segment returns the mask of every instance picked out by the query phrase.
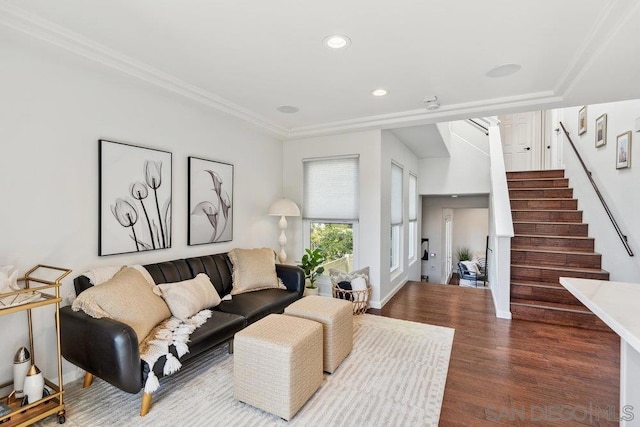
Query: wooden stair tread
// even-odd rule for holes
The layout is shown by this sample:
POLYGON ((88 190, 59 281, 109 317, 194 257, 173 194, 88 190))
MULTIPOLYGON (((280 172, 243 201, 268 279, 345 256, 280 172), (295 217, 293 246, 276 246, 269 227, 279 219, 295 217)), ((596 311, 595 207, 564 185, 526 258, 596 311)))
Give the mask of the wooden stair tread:
MULTIPOLYGON (((546 221, 542 224, 547 225, 555 225, 553 224, 562 225, 585 225, 585 223, 581 222, 548 222, 546 221)), ((530 221, 513 221, 513 224, 540 224, 540 222, 538 221, 532 221, 528 220, 530 221)), ((567 236, 570 237, 572 236, 567 236)))
MULTIPOLYGON (((561 213, 574 212, 582 212, 581 210, 571 209, 511 209, 511 212, 533 212, 537 213, 544 212, 557 212, 561 213)), ((563 222, 563 224, 567 224, 565 223, 563 222)))
POLYGON ((521 286, 527 286, 544 288, 557 289, 562 289, 566 290, 566 288, 559 283, 533 281, 535 280, 528 281, 512 280, 510 285, 521 286))
MULTIPOLYGON (((579 239, 577 240, 593 240, 594 238, 586 236, 555 236, 554 234, 553 238, 561 239, 565 239, 568 241, 579 239)), ((538 238, 542 237, 540 236, 542 235, 528 234, 515 234, 514 237, 538 238)), ((561 223, 564 224, 569 224, 567 223, 561 223)), ((551 223, 547 223, 545 224, 549 224, 551 223)))
POLYGON ((580 251, 576 251, 575 248, 572 248, 564 250, 559 250, 559 248, 555 246, 527 246, 513 245, 512 243, 511 250, 523 251, 538 252, 550 253, 554 252, 559 253, 573 255, 587 255, 591 254, 598 255, 602 254, 595 252, 591 250, 580 251))
POLYGON ((573 198, 537 198, 533 197, 535 198, 511 198, 510 200, 515 201, 513 200, 520 201, 574 201, 577 199, 573 198))
POLYGON ((561 178, 565 177, 564 176, 564 169, 546 169, 548 170, 534 171, 512 171, 506 172, 507 179, 515 179, 512 177, 524 177, 528 175, 531 175, 535 177, 561 178))
POLYGON ((518 305, 534 307, 547 309, 561 311, 577 313, 591 315, 596 316, 589 309, 583 306, 574 305, 566 304, 535 300, 528 300, 524 299, 514 298, 511 302, 512 305, 518 305))
MULTIPOLYGON (((563 266, 541 265, 527 265, 511 264, 511 267, 513 267, 539 269, 558 271, 569 272, 582 272, 593 273, 608 274, 608 272, 602 269, 597 269, 581 267, 567 267, 563 266)), ((567 277, 571 277, 570 275, 566 275, 567 277)))
POLYGON ((557 248, 545 249, 541 247, 513 247, 512 245, 512 249, 517 251, 524 252, 532 252, 553 254, 574 255, 601 255, 600 253, 592 251, 588 252, 573 251, 565 250, 558 250, 557 248))

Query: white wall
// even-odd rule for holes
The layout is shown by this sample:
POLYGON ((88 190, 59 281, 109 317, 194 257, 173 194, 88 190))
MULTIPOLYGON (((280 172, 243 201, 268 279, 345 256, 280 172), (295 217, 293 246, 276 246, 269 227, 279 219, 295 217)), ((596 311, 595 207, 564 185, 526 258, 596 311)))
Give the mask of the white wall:
MULTIPOLYGON (((372 306, 379 306, 381 277, 380 270, 380 258, 381 244, 380 240, 381 208, 381 131, 368 131, 329 136, 319 137, 283 142, 283 180, 284 196, 296 202, 304 215, 303 196, 303 159, 345 155, 359 155, 360 190, 358 234, 357 249, 357 257, 354 261, 354 268, 370 267, 370 279, 373 289, 371 300, 372 306)), ((301 218, 288 218, 289 223, 287 251, 293 260, 299 260, 304 249, 302 222, 301 218)), ((325 295, 331 295, 331 288, 328 280, 323 281, 319 280, 320 292, 325 295)))
MULTIPOLYGON (((381 276, 380 288, 381 304, 383 305, 409 280, 420 280, 418 256, 412 262, 408 258, 408 246, 409 242, 408 221, 409 201, 408 197, 409 185, 409 174, 411 173, 418 177, 418 159, 410 150, 389 131, 383 131, 382 135, 381 194, 381 205, 382 209, 381 222, 379 234, 381 250, 380 254, 381 276), (398 271, 391 273, 389 268, 390 255, 391 199, 391 167, 393 161, 403 168, 403 222, 401 244, 400 266, 398 271)), ((420 227, 418 227, 418 237, 420 234, 420 227)), ((415 242, 417 249, 419 242, 415 242)), ((418 248, 415 253, 419 253, 418 248)))
POLYGON ((422 195, 481 194, 488 194, 490 190, 490 184, 488 148, 488 137, 465 122, 455 122, 447 128, 441 125, 437 126, 443 136, 443 140, 448 141, 449 157, 427 158, 419 160, 419 170, 418 193, 422 195))
MULTIPOLYGON (((34 40, 23 38, 2 28, 0 32, 0 147, 0 193, 4 201, 0 214, 0 265, 14 264, 23 273, 34 265, 41 263, 73 269, 73 273, 63 282, 62 296, 72 293, 72 278, 95 266, 153 262, 226 251, 236 247, 277 246, 277 218, 267 216, 268 205, 282 193, 282 143, 234 118, 191 103, 143 83, 34 40), (173 247, 167 250, 105 257, 98 257, 98 141, 103 138, 171 151, 173 155, 173 247), (187 157, 191 155, 232 163, 235 167, 234 198, 234 237, 233 242, 187 247, 187 157)), ((26 315, 22 313, 0 318, 0 378, 11 378, 11 360, 18 347, 28 344, 26 332, 26 315)), ((53 318, 49 309, 34 310, 37 363, 47 376, 55 378, 53 318)), ((76 371, 65 362, 66 379, 71 380, 76 371)))
MULTIPOLYGON (((422 275, 429 275, 429 281, 433 283, 442 283, 447 279, 443 275, 442 263, 444 262, 444 221, 443 210, 448 208, 458 210, 466 208, 488 208, 489 202, 488 196, 468 196, 455 198, 438 196, 422 196, 422 237, 429 238, 429 252, 437 255, 434 257, 430 257, 428 261, 422 261, 422 275)), ((464 223, 460 224, 454 214, 454 228, 459 226, 463 231, 466 227, 464 223)), ((456 248, 454 240, 453 244, 454 252, 456 248)), ((488 225, 488 216, 485 225, 488 225)))
MULTIPOLYGON (((419 262, 408 263, 406 244, 408 238, 408 227, 404 227, 405 250, 402 258, 403 272, 392 277, 389 270, 390 196, 390 186, 391 162, 395 161, 404 167, 404 191, 408 194, 408 178, 409 172, 417 174, 417 157, 390 132, 366 131, 338 135, 310 138, 284 142, 284 170, 283 175, 284 195, 298 203, 304 212, 302 203, 303 169, 302 160, 311 158, 359 154, 360 186, 360 208, 357 245, 357 256, 354 263, 356 268, 370 267, 370 279, 373 289, 371 300, 371 307, 378 308, 388 301, 407 280, 419 280, 419 262)), ((291 218, 290 222, 288 247, 293 259, 299 259, 304 249, 302 222, 301 218, 291 218)), ((330 282, 326 280, 319 280, 320 294, 331 295, 330 282)), ((404 216, 408 219, 408 200, 405 196, 404 216)))
POLYGON ((472 254, 477 252, 486 253, 486 240, 488 235, 489 223, 489 212, 488 208, 458 208, 453 210, 453 233, 452 244, 454 252, 454 263, 458 262, 456 255, 457 250, 464 247, 470 250, 472 254))
POLYGON ((558 110, 557 118, 565 125, 599 188, 606 202, 613 213, 623 233, 627 234, 629 243, 636 256, 630 258, 622 244, 566 138, 562 133, 560 138, 563 142, 562 155, 565 166, 565 173, 574 189, 574 195, 579 201, 579 209, 583 210, 584 221, 589 224, 589 235, 595 238, 595 250, 602 254, 602 268, 610 272, 611 280, 619 281, 640 282, 637 272, 640 271, 640 195, 640 159, 639 155, 640 133, 634 132, 632 137, 631 162, 631 169, 615 169, 616 136, 630 130, 634 130, 635 119, 640 117, 640 100, 592 105, 587 106, 587 132, 579 136, 577 130, 578 111, 582 106, 558 110), (607 113, 607 144, 603 147, 595 148, 595 120, 603 113, 607 113))

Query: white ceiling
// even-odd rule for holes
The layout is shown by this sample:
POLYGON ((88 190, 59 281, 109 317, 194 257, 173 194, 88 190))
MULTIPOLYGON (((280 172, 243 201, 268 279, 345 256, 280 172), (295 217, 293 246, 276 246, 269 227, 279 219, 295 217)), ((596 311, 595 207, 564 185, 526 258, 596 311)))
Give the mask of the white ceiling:
POLYGON ((147 0, 0 0, 0 24, 30 35, 218 109, 243 118, 280 137, 291 138, 362 129, 403 127, 506 112, 640 98, 640 2, 636 0, 352 0, 301 1, 297 0, 191 0, 169 1, 147 0), (331 51, 322 45, 323 37, 337 32, 350 36, 353 45, 343 51, 331 51), (508 62, 522 65, 521 71, 505 78, 491 78, 484 75, 494 66, 508 62), (426 112, 422 99, 437 95, 443 107, 437 112, 426 112), (374 98, 369 91, 384 86, 392 92, 385 98, 374 98), (295 114, 282 114, 275 109, 282 105, 294 105, 301 110, 295 114))

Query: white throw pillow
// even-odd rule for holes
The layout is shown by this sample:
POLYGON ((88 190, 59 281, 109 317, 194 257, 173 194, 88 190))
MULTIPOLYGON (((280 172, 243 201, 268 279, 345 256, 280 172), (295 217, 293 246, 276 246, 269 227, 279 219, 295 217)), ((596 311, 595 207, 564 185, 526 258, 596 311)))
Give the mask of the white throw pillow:
MULTIPOLYGON (((364 277, 359 276, 354 278, 351 282, 352 291, 367 291, 367 283, 364 277)), ((355 296, 354 301, 365 301, 366 297, 365 292, 358 292, 355 296)))
POLYGON ((215 288, 206 274, 200 273, 195 278, 179 282, 160 284, 154 287, 154 293, 162 297, 165 301, 174 317, 184 321, 196 314, 202 309, 215 307, 220 304, 221 299, 215 288))
POLYGON ((466 266, 469 271, 473 274, 478 274, 479 271, 476 263, 472 261, 461 261, 462 264, 466 266))

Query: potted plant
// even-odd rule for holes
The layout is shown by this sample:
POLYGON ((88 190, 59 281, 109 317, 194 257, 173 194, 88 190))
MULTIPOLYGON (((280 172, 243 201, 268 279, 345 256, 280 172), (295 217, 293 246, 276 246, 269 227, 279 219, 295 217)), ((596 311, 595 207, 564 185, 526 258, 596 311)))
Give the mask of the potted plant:
POLYGON ((319 248, 314 249, 313 251, 307 248, 298 267, 302 268, 306 279, 305 290, 305 295, 313 294, 318 295, 318 289, 315 283, 316 279, 324 272, 324 267, 322 266, 326 261, 323 251, 319 248))
POLYGON ((465 247, 462 247, 457 250, 457 253, 458 261, 471 261, 472 257, 472 254, 469 248, 465 247))

